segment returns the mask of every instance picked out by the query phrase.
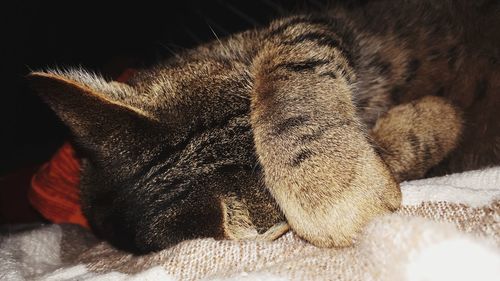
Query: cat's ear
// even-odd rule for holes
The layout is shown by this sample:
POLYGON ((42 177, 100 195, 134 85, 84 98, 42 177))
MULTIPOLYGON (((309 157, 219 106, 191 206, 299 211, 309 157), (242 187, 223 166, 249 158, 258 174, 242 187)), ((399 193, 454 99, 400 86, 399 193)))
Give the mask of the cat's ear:
POLYGON ((129 97, 136 95, 135 89, 125 84, 114 82, 106 82, 102 77, 80 70, 74 71, 62 71, 32 72, 27 78, 31 86, 68 126, 77 137, 84 138, 91 136, 103 136, 119 129, 124 129, 123 126, 131 125, 140 120, 151 119, 145 111, 129 102, 129 97))

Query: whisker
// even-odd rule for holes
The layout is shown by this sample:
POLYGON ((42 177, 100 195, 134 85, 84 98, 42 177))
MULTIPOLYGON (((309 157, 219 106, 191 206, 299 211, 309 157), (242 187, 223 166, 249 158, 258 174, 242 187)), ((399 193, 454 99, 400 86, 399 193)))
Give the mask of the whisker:
POLYGON ((211 24, 207 23, 208 26, 218 42, 219 42, 220 45, 224 50, 225 51, 229 54, 230 52, 231 51, 227 48, 226 47, 222 42, 214 30, 210 25, 211 24))
POLYGON ((187 50, 187 48, 183 46, 173 43, 169 42, 170 43, 161 43, 166 46, 170 46, 181 51, 186 50, 187 50))
POLYGON ((163 43, 159 43, 159 45, 170 53, 178 59, 182 59, 182 57, 165 44, 163 43))
POLYGON ((204 17, 204 18, 206 22, 209 26, 213 26, 214 27, 218 30, 222 32, 224 36, 226 36, 232 33, 228 31, 211 19, 205 16, 204 17))
POLYGON ((251 17, 241 11, 234 6, 229 4, 230 3, 224 3, 224 7, 225 6, 241 18, 254 26, 258 26, 262 24, 259 22, 258 22, 251 17))

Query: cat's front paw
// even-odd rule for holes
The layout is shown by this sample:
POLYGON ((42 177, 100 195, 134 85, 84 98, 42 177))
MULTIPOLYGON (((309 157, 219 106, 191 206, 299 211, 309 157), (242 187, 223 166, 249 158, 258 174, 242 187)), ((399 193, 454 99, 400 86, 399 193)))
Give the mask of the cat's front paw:
MULTIPOLYGON (((340 182, 334 178, 330 186, 315 186, 305 189, 303 193, 297 195, 295 200, 288 202, 296 206, 288 206, 286 215, 291 228, 300 236, 314 245, 321 247, 342 247, 351 245, 360 231, 375 217, 392 212, 400 206, 401 194, 398 184, 378 156, 368 152, 358 163, 348 182, 340 182)), ((337 179, 345 179, 347 175, 337 175, 337 179)), ((331 172, 335 175, 339 172, 331 172)))

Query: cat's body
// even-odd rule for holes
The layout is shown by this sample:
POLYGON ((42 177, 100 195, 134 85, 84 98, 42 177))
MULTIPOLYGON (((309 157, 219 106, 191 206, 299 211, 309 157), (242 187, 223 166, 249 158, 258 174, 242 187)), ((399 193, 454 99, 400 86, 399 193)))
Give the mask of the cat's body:
POLYGON ((500 163, 500 124, 497 120, 500 107, 500 32, 500 6, 495 0, 476 3, 445 1, 375 1, 355 8, 335 8, 320 15, 299 15, 275 21, 265 28, 249 31, 187 51, 151 69, 138 71, 127 84, 110 83, 81 71, 34 73, 31 80, 42 96, 71 128, 84 162, 81 186, 84 211, 93 229, 116 246, 137 252, 158 250, 183 240, 197 237, 271 239, 287 230, 286 220, 299 235, 319 246, 349 245, 357 232, 374 216, 395 210, 401 201, 397 181, 482 167, 500 163))

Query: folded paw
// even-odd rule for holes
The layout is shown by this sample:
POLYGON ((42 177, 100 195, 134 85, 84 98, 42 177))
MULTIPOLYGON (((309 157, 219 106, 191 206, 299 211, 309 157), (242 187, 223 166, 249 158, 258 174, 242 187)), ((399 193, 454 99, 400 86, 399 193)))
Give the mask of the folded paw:
POLYGON ((297 183, 300 187, 301 192, 290 194, 289 199, 282 202, 282 208, 291 227, 298 235, 315 245, 321 247, 339 247, 351 245, 364 226, 377 216, 392 212, 400 206, 401 196, 399 186, 380 159, 374 153, 369 152, 361 155, 354 167, 348 182, 343 182, 347 175, 340 176, 341 171, 330 171, 329 175, 321 173, 297 183))

